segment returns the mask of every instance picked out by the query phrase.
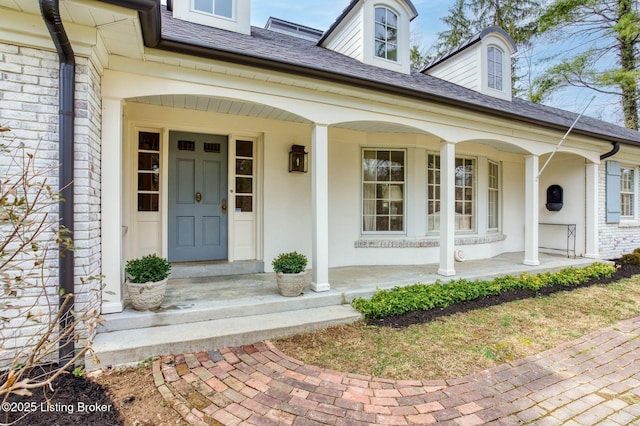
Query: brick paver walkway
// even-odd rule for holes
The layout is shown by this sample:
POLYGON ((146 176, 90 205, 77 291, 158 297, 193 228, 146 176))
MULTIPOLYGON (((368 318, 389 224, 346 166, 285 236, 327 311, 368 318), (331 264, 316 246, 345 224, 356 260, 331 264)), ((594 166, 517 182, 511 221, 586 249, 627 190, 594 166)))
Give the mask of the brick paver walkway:
POLYGON ((156 386, 168 402, 192 425, 220 424, 227 425, 385 425, 428 424, 475 425, 486 424, 514 425, 532 423, 538 425, 609 425, 640 424, 640 316, 590 334, 545 352, 458 379, 443 381, 389 380, 329 370, 304 364, 283 354, 269 342, 205 353, 165 356, 154 361, 153 370, 156 386))

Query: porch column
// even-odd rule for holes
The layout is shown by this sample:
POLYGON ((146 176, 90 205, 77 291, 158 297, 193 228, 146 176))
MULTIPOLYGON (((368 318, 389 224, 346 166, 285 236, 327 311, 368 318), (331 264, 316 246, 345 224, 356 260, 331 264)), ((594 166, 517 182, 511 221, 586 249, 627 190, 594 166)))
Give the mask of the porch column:
POLYGON ((586 197, 585 214, 586 218, 585 227, 585 234, 586 244, 584 256, 588 258, 599 258, 598 223, 598 206, 599 192, 598 188, 599 178, 599 165, 594 163, 588 163, 585 167, 586 197))
POLYGON ((539 207, 539 182, 538 178, 539 164, 539 158, 536 154, 525 157, 525 250, 525 254, 523 264, 533 266, 539 265, 538 250, 539 207))
POLYGON ((101 230, 102 234, 101 247, 102 274, 104 278, 104 287, 102 291, 102 314, 123 312, 123 298, 122 287, 123 279, 122 256, 122 241, 123 237, 122 218, 122 118, 122 99, 116 98, 102 98, 102 137, 101 170, 101 230))
POLYGON ((440 260, 440 264, 438 274, 445 276, 452 276, 456 274, 454 263, 455 235, 455 144, 450 142, 441 142, 440 153, 440 260))
POLYGON ((312 264, 313 274, 311 286, 312 290, 318 292, 330 290, 328 271, 329 246, 328 241, 329 226, 328 207, 328 126, 323 124, 315 124, 312 131, 312 224, 313 228, 312 237, 312 264))

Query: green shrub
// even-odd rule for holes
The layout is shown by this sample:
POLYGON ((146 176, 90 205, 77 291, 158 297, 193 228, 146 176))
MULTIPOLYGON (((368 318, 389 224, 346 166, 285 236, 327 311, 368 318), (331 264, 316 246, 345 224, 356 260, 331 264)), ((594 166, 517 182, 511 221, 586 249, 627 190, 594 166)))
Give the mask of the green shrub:
POLYGON ((382 318, 419 310, 427 310, 435 308, 444 308, 453 304, 499 294, 503 292, 524 289, 536 291, 544 287, 557 285, 569 287, 578 285, 588 281, 593 278, 610 277, 615 273, 616 269, 613 265, 597 262, 584 268, 569 267, 554 273, 545 273, 533 275, 525 272, 518 277, 510 275, 496 278, 490 281, 484 280, 469 281, 464 279, 454 280, 444 283, 438 281, 432 285, 418 284, 378 291, 369 299, 357 298, 353 300, 352 306, 360 312, 368 319, 382 318))
POLYGON ((140 258, 129 260, 125 266, 125 272, 128 280, 132 283, 142 283, 162 281, 168 277, 171 269, 171 264, 164 258, 159 257, 155 254, 151 254, 140 258))
POLYGON ((292 274, 304 272, 306 270, 307 260, 305 255, 295 252, 283 253, 279 255, 271 262, 275 272, 279 273, 292 274))
POLYGON ((627 264, 636 265, 640 265, 640 252, 636 252, 635 250, 633 251, 635 252, 622 255, 621 260, 623 263, 627 264))

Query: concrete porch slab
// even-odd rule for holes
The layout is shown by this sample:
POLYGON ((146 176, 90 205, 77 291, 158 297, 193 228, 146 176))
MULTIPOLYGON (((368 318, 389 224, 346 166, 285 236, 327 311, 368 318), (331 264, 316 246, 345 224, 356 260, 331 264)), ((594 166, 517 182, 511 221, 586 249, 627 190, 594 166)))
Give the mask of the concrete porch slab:
POLYGON ((319 293, 306 289, 302 296, 293 298, 279 296, 274 273, 266 273, 213 277, 170 279, 163 306, 158 310, 151 312, 139 312, 129 308, 120 313, 103 315, 104 323, 99 326, 93 349, 108 364, 95 365, 88 360, 87 365, 93 368, 137 362, 152 356, 197 350, 209 350, 236 344, 247 344, 266 339, 293 334, 334 324, 357 321, 361 316, 347 304, 357 297, 369 297, 377 290, 421 282, 426 284, 454 279, 485 279, 508 274, 537 273, 573 266, 578 267, 593 263, 594 259, 576 259, 555 255, 540 254, 540 266, 522 265, 523 253, 508 253, 489 259, 456 263, 456 277, 443 277, 437 274, 438 265, 374 266, 331 268, 329 275, 332 290, 319 293), (237 323, 246 325, 239 328, 233 327, 237 323))

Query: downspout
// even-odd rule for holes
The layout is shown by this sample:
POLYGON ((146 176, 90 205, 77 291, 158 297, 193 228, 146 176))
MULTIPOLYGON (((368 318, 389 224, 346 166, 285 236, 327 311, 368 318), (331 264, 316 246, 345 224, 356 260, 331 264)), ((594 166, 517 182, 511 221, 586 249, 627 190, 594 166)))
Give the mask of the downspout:
MULTIPOLYGON (((62 199, 59 204, 59 221, 60 229, 65 230, 72 238, 74 229, 74 129, 75 61, 74 53, 60 17, 59 0, 40 0, 41 13, 57 51, 59 59, 59 191, 62 199)), ((60 330, 66 330, 73 325, 73 318, 70 314, 74 306, 74 254, 63 241, 59 245, 59 270, 60 306, 64 300, 64 295, 72 294, 70 303, 66 304, 60 316, 60 330)), ((59 344, 59 365, 66 363, 75 355, 75 346, 73 332, 66 334, 67 338, 63 339, 59 344)))
POLYGON ((620 148, 620 142, 612 142, 612 150, 600 156, 600 160, 603 160, 613 156, 613 155, 617 154, 620 148))

